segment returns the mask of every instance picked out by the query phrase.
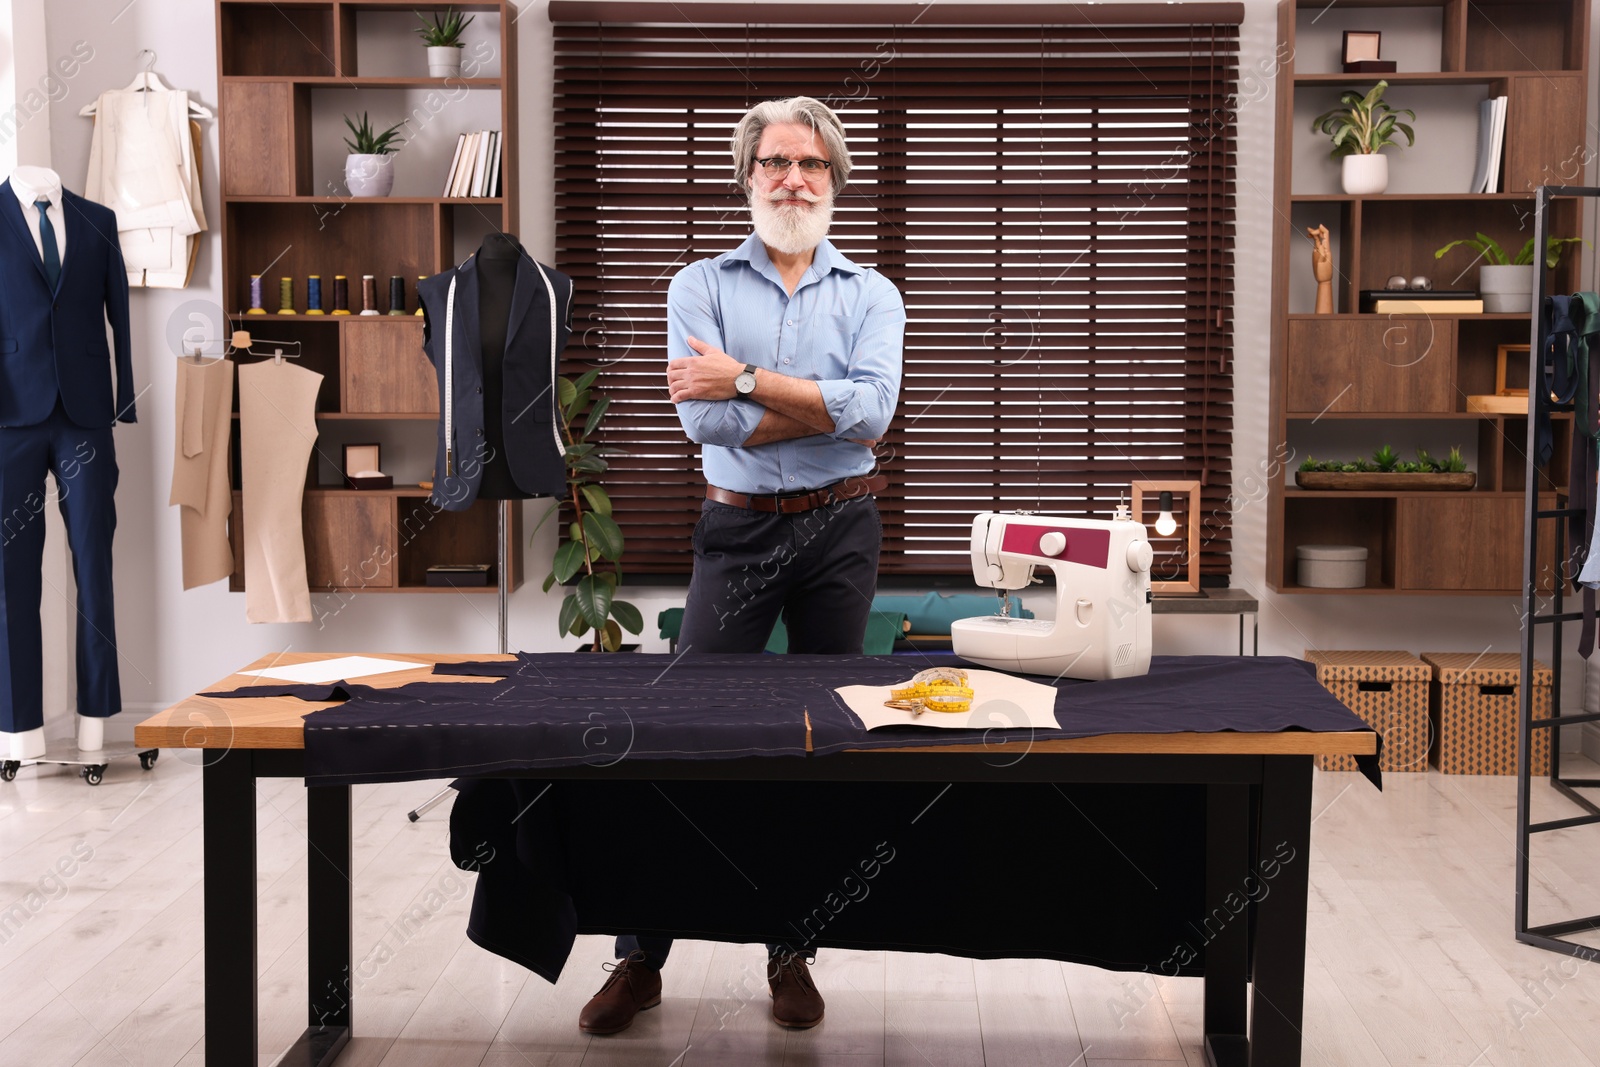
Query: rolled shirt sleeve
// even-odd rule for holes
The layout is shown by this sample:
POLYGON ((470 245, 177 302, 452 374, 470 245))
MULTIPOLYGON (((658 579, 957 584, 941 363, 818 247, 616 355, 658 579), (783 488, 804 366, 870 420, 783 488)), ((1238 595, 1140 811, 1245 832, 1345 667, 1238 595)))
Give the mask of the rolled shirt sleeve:
POLYGON ((902 372, 902 351, 906 317, 902 298, 893 285, 880 274, 868 273, 871 289, 862 324, 855 333, 849 360, 848 377, 842 380, 822 380, 817 383, 835 428, 831 436, 840 440, 879 439, 886 432, 896 407, 902 372))
MULTIPOLYGON (((679 272, 669 285, 667 308, 668 360, 697 355, 686 343, 689 336, 725 349, 723 331, 712 306, 706 273, 710 261, 700 261, 679 272)), ((678 416, 688 438, 698 444, 735 448, 741 446, 759 424, 765 409, 753 401, 736 398, 722 401, 689 400, 676 403, 678 416)))

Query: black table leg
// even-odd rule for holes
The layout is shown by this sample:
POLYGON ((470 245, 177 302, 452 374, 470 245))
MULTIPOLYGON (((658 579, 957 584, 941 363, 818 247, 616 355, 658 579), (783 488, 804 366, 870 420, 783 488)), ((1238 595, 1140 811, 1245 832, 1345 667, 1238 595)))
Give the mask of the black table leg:
POLYGON ((1250 1067, 1297 1067, 1301 1064, 1313 758, 1309 756, 1266 756, 1261 793, 1257 870, 1271 888, 1259 905, 1252 954, 1253 989, 1250 1046, 1250 1067))
POLYGON ((255 775, 250 751, 237 750, 214 754, 206 750, 203 777, 204 1046, 206 1067, 236 1067, 257 1062, 257 1004, 258 996, 255 775))
POLYGON ((352 922, 353 902, 351 806, 350 787, 346 786, 308 786, 308 1029, 283 1063, 313 1065, 330 1062, 349 1039, 352 1017, 352 922))
POLYGON ((1260 896, 1262 886, 1251 875, 1249 849, 1250 813, 1248 785, 1210 785, 1207 790, 1207 812, 1205 916, 1199 925, 1206 942, 1204 953, 1204 1047, 1210 1067, 1245 1067, 1249 1062, 1246 1011, 1248 987, 1248 909, 1250 900, 1260 896))

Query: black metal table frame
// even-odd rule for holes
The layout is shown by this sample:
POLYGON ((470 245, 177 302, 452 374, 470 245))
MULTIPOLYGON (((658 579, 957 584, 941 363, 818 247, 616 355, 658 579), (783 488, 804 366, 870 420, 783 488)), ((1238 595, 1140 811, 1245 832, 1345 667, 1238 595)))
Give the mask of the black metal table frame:
MULTIPOLYGON (((1207 786, 1205 899, 1207 916, 1223 904, 1282 842, 1295 849, 1256 908, 1254 931, 1246 921, 1226 922, 1204 948, 1204 1048, 1211 1067, 1299 1067, 1301 1052, 1313 757, 1290 755, 1054 753, 1034 751, 1003 767, 1005 749, 958 753, 927 749, 852 753, 793 759, 623 761, 608 767, 569 767, 528 773, 540 779, 591 777, 642 780, 771 780, 950 782, 994 781, 1123 784, 1198 784, 1207 786)), ((303 750, 232 749, 207 760, 203 779, 205 1054, 206 1067, 229 1067, 256 1062, 258 1037, 256 779, 264 777, 304 777, 303 750)), ((291 1067, 319 1067, 333 1063, 352 1034, 353 880, 350 786, 308 786, 308 1028, 278 1063, 291 1067)))

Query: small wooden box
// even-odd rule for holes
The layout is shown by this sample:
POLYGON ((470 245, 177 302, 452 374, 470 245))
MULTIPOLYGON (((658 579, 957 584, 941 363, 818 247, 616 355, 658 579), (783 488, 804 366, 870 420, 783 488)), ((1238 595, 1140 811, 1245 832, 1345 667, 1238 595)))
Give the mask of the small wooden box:
MULTIPOLYGON (((1430 685, 1430 717, 1435 738, 1432 747, 1432 760, 1445 774, 1511 775, 1517 773, 1519 734, 1518 712, 1521 657, 1516 653, 1424 653, 1421 658, 1431 666, 1434 678, 1430 685)), ((1536 661, 1534 671, 1533 716, 1537 719, 1549 717, 1552 672, 1546 664, 1536 661)), ((1550 729, 1534 730, 1532 775, 1549 773, 1550 729)))
MULTIPOLYGON (((1415 656, 1401 651, 1341 651, 1307 650, 1304 659, 1316 665, 1318 682, 1383 736, 1380 769, 1386 772, 1426 772, 1428 765, 1429 742, 1428 691, 1433 669, 1415 656)), ((1356 771, 1355 757, 1349 755, 1317 756, 1317 768, 1330 771, 1356 771)))

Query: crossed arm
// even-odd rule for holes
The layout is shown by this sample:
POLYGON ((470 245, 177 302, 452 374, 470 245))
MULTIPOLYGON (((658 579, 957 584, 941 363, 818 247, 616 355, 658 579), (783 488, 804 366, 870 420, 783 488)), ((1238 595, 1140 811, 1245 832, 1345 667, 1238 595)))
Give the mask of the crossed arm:
MULTIPOLYGON (((752 447, 783 440, 830 434, 835 430, 834 419, 828 414, 819 385, 814 381, 795 378, 768 369, 760 369, 755 373, 756 389, 745 397, 764 408, 760 421, 739 447, 752 447)), ((676 404, 686 400, 730 400, 739 396, 733 382, 745 365, 717 347, 690 335, 686 342, 697 355, 668 361, 669 400, 676 404)), ((867 439, 851 439, 871 448, 877 442, 867 439)))

